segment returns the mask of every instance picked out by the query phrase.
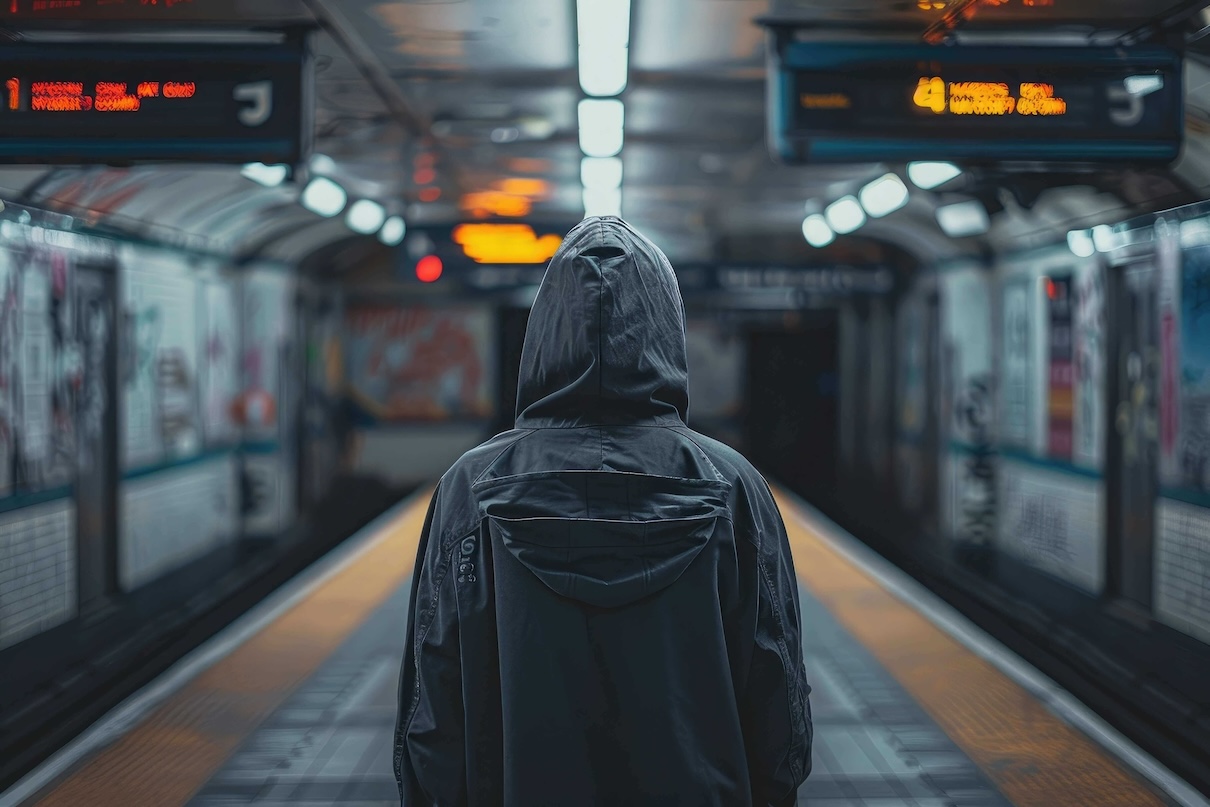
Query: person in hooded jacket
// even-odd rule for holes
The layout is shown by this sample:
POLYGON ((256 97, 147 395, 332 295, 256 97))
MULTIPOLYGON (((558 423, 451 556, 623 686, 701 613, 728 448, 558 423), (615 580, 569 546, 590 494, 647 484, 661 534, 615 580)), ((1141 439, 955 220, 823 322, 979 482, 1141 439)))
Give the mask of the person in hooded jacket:
POLYGON ((797 585, 784 525, 766 482, 737 451, 689 429, 684 309, 674 272, 662 251, 618 217, 591 217, 572 229, 549 265, 528 320, 520 369, 515 427, 463 455, 440 480, 429 506, 413 578, 407 645, 401 674, 394 760, 403 807, 614 807, 641 805, 790 806, 811 768, 812 723, 802 651, 797 585))

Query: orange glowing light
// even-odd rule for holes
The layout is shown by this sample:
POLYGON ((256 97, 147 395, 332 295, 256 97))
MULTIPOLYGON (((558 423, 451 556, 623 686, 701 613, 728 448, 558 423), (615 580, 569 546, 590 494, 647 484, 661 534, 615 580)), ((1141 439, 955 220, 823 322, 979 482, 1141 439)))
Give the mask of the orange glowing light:
POLYGON ((427 255, 418 261, 416 267, 416 277, 423 282, 429 283, 434 282, 441 277, 443 270, 443 264, 439 257, 435 255, 427 255))
POLYGON ((431 187, 422 188, 418 194, 419 199, 424 202, 435 202, 441 197, 441 189, 432 185, 431 187))
POLYGON ((912 97, 916 106, 940 114, 947 112, 957 115, 1000 116, 1013 114, 1047 116, 1066 114, 1066 100, 1054 96, 1054 86, 1050 84, 1027 82, 1019 84, 1017 95, 1013 95, 1008 83, 972 81, 946 83, 939 77, 921 77, 912 97))
POLYGON ((414 173, 413 178, 414 182, 419 185, 426 185, 432 183, 436 177, 435 171, 431 168, 418 168, 414 173))
POLYGON ((477 224, 461 224, 453 229, 453 240, 460 245, 467 256, 478 263, 523 264, 543 263, 551 258, 562 243, 562 237, 556 234, 537 235, 531 226, 524 224, 503 224, 481 223, 477 224))
POLYGON ((6 86, 9 94, 8 103, 9 110, 18 110, 20 102, 20 89, 21 83, 19 79, 15 78, 11 78, 6 81, 6 86))
POLYGON ((496 187, 501 193, 529 197, 545 197, 548 193, 549 187, 546 181, 536 178, 508 178, 496 183, 496 187))
POLYGON ((165 82, 163 85, 163 96, 166 98, 190 98, 194 96, 196 92, 196 82, 165 82))
POLYGON ((1044 278, 1047 297, 1052 300, 1055 299, 1057 292, 1056 286, 1053 280, 1049 278, 1044 278))
POLYGON ((141 98, 158 97, 160 92, 160 86, 159 82, 143 82, 138 85, 137 92, 137 96, 141 98))
POLYGON ((459 204, 462 210, 478 217, 494 216, 517 217, 528 215, 532 207, 531 201, 523 196, 516 196, 496 191, 471 192, 463 196, 459 204))

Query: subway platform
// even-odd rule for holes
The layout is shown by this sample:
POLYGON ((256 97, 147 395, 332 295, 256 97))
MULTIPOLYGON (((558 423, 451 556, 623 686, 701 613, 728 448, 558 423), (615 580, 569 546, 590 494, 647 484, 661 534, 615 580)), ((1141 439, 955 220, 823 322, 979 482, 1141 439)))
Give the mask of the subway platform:
MULTIPOLYGON (((225 807, 248 804, 263 807, 375 807, 399 804, 391 763, 398 675, 404 640, 410 573, 430 491, 421 491, 386 514, 115 710, 0 797, 0 807, 225 807)), ((1205 805, 1203 797, 1096 718, 1080 704, 912 581, 801 501, 777 494, 793 546, 801 593, 807 670, 811 680, 815 728, 814 771, 799 792, 799 803, 822 807, 1001 807, 1205 805)))

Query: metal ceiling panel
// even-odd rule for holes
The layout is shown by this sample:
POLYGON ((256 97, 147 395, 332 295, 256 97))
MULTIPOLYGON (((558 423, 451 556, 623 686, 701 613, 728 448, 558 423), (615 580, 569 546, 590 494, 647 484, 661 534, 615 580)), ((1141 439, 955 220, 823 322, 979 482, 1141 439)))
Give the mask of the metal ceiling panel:
POLYGON ((405 74, 410 70, 488 71, 568 68, 575 65, 574 5, 564 0, 396 0, 387 3, 378 0, 340 0, 341 9, 389 71, 405 74))
POLYGON ((638 70, 709 72, 715 73, 764 67, 764 31, 753 21, 769 11, 769 0, 637 0, 632 14, 631 67, 638 70))

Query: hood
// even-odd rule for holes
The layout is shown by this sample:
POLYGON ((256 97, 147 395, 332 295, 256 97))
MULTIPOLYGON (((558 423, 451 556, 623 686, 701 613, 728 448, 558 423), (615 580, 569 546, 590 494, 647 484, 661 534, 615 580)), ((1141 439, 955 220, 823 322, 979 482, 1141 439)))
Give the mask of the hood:
POLYGON ((555 593, 596 607, 611 608, 628 605, 673 585, 707 545, 720 520, 726 518, 729 484, 717 479, 690 479, 611 471, 555 471, 515 475, 480 483, 474 487, 482 513, 487 516, 491 538, 555 593))
POLYGON ((553 427, 649 421, 687 423, 688 402, 684 310, 675 274, 661 250, 618 217, 588 217, 569 232, 546 271, 528 321, 519 373, 516 424, 518 428, 553 427))

